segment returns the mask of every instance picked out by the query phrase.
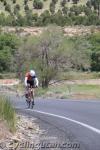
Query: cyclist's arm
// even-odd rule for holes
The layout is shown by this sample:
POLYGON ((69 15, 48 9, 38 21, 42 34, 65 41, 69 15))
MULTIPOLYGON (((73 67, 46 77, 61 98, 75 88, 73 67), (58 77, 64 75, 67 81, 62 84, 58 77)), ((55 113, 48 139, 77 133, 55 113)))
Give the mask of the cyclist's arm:
POLYGON ((25 77, 24 83, 26 87, 27 85, 27 83, 28 77, 25 77))
POLYGON ((39 82, 37 76, 35 79, 36 84, 35 82, 36 87, 40 86, 39 85, 39 82))

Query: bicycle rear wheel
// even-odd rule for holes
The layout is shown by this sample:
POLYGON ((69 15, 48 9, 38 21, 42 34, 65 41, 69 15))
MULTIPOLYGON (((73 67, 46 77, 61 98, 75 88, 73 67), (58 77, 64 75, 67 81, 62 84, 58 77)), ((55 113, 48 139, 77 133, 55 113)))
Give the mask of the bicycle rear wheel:
POLYGON ((26 99, 27 107, 30 108, 31 106, 31 100, 30 99, 26 99))

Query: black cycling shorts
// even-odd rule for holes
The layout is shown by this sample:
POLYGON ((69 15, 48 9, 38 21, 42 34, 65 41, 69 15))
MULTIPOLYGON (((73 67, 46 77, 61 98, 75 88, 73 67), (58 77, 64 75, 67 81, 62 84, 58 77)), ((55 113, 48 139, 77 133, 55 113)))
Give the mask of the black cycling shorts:
POLYGON ((35 83, 34 80, 27 80, 27 83, 30 88, 34 88, 35 87, 35 83))

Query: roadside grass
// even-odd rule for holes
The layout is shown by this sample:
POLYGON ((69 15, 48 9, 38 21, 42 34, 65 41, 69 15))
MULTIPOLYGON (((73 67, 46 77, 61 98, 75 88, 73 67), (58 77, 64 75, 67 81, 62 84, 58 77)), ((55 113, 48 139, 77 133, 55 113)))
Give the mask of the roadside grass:
POLYGON ((49 92, 52 92, 54 96, 58 95, 58 97, 63 98, 74 98, 75 95, 75 98, 81 98, 79 97, 88 98, 92 98, 93 96, 93 99, 98 98, 99 100, 100 96, 100 85, 92 85, 80 84, 82 85, 74 84, 74 85, 62 83, 63 84, 59 84, 59 86, 54 86, 56 87, 52 86, 54 87, 49 87, 49 92))
MULTIPOLYGON (((98 80, 96 80, 96 83, 93 84, 87 83, 89 78, 89 80, 91 79, 100 79, 100 72, 88 72, 84 73, 80 72, 74 72, 70 71, 72 72, 61 72, 63 73, 59 75, 61 76, 56 77, 56 81, 57 80, 59 81, 55 83, 50 85, 48 89, 44 89, 41 87, 35 89, 35 96, 38 97, 46 97, 44 98, 53 97, 65 99, 70 98, 78 98, 78 99, 82 97, 83 98, 87 99, 88 98, 99 99, 100 97, 100 85, 96 85, 98 82, 98 80), (75 80, 83 80, 83 82, 79 83, 72 82, 72 83, 67 81, 73 81, 75 80), (84 81, 84 80, 86 80, 85 84, 84 81), (66 80, 63 80, 64 79, 66 80)), ((16 88, 19 93, 24 93, 25 89, 23 84, 21 82, 20 84, 15 86, 15 90, 16 88)), ((54 81, 51 82, 55 82, 55 79, 54 81)), ((93 80, 93 81, 94 83, 95 81, 93 80)), ((92 80, 90 81, 92 82, 92 80)))
POLYGON ((74 84, 73 85, 64 83, 58 83, 60 84, 55 84, 51 86, 50 85, 48 89, 46 89, 38 88, 36 92, 36 96, 48 98, 53 97, 63 99, 74 99, 72 98, 80 99, 84 98, 85 99, 99 99, 100 97, 100 85, 91 85, 81 84, 82 85, 74 84))
POLYGON ((57 78, 58 80, 62 79, 61 80, 65 79, 68 80, 79 80, 92 79, 100 79, 100 72, 79 72, 71 71, 69 72, 64 72, 60 73, 58 77, 57 78))
POLYGON ((13 133, 16 131, 16 116, 15 111, 11 104, 9 100, 9 98, 2 96, 0 96, 0 119, 4 121, 6 121, 7 124, 10 131, 13 133))
POLYGON ((35 95, 36 97, 40 97, 46 94, 48 90, 49 89, 44 89, 41 87, 37 88, 35 91, 35 95))
POLYGON ((24 92, 25 88, 25 85, 24 87, 23 83, 20 82, 18 85, 14 85, 14 89, 15 89, 19 92, 24 92))
POLYGON ((83 84, 81 85, 73 85, 71 89, 72 91, 72 93, 76 93, 77 95, 77 93, 82 94, 85 96, 85 95, 89 96, 87 95, 92 96, 94 96, 96 98, 100 98, 100 85, 87 85, 83 84))

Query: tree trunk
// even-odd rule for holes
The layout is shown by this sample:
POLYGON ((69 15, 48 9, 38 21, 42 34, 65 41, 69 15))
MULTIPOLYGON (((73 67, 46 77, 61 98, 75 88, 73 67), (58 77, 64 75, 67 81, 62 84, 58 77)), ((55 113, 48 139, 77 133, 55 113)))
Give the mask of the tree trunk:
POLYGON ((48 88, 49 84, 49 81, 47 79, 43 79, 42 82, 42 88, 48 88))
POLYGON ((98 10, 98 17, 100 20, 100 5, 99 3, 98 10))

